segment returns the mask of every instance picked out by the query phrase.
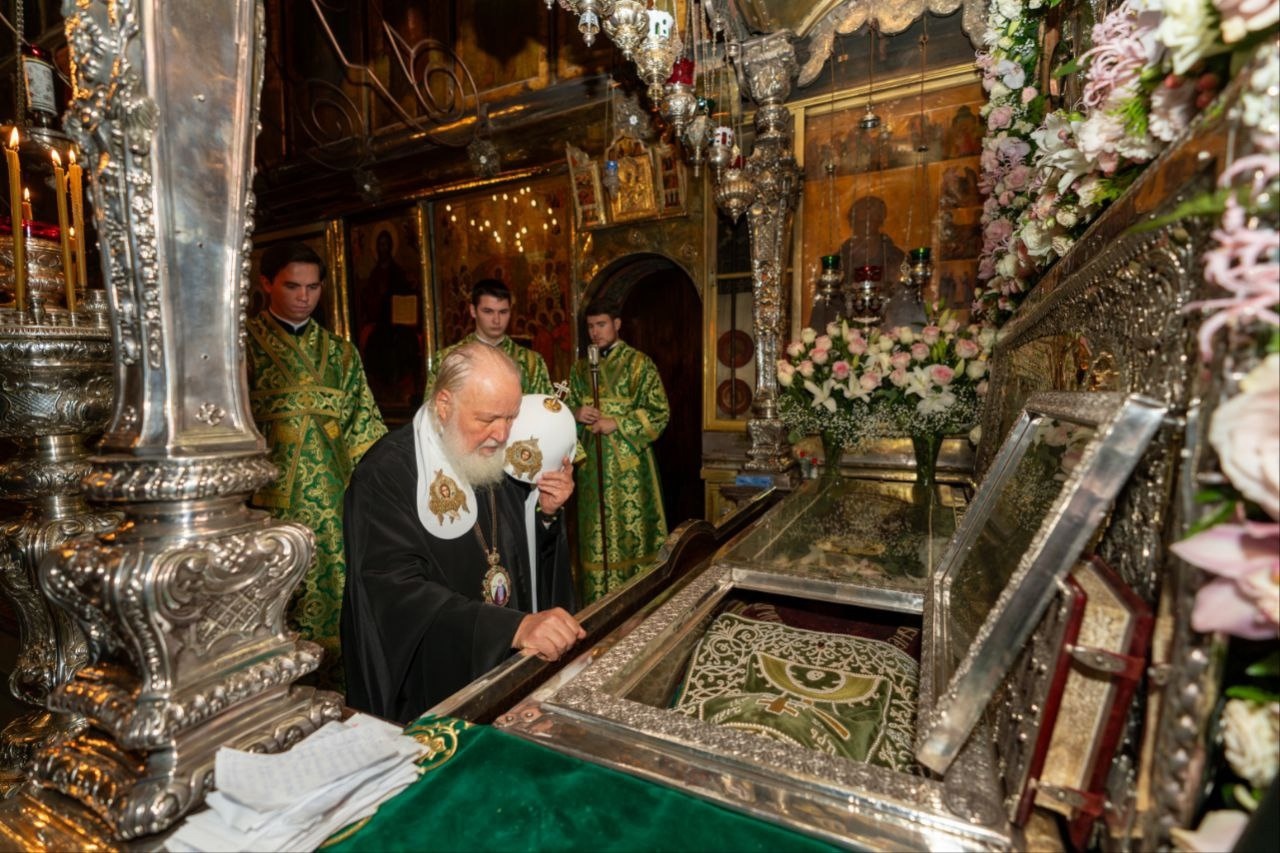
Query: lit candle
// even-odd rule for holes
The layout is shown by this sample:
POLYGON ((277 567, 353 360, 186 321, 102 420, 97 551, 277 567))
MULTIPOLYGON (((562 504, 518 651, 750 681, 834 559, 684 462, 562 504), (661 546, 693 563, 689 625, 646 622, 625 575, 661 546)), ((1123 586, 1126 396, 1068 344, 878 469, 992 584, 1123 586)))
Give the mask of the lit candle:
POLYGON ((29 188, 23 187, 22 215, 24 222, 34 221, 30 199, 29 188))
POLYGON ((69 230, 65 178, 58 150, 53 150, 51 154, 53 163, 55 183, 55 192, 63 268, 66 303, 68 311, 76 311, 76 298, 72 264, 71 240, 69 230))
POLYGON ((69 150, 69 189, 73 229, 75 237, 75 255, 78 286, 83 291, 87 286, 87 276, 85 258, 84 235, 85 236, 82 179, 82 170, 77 161, 75 150, 69 150))
POLYGON ((22 195, 20 165, 17 148, 19 141, 19 133, 15 126, 10 136, 8 146, 4 149, 9 178, 10 203, 13 252, 14 291, 16 306, 19 311, 25 313, 27 306, 26 292, 27 274, 25 262, 25 239, 22 218, 22 195))

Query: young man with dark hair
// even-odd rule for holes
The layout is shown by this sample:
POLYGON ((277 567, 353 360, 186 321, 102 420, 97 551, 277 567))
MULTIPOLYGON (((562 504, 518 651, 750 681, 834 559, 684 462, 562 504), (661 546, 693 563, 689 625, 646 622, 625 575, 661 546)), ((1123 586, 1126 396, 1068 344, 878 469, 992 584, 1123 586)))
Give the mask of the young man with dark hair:
POLYGON ((386 431, 355 347, 321 327, 312 318, 322 292, 326 264, 303 243, 285 243, 267 250, 260 265, 260 283, 269 301, 268 309, 246 322, 246 349, 251 408, 259 430, 267 440, 270 457, 281 473, 278 479, 255 494, 251 502, 281 519, 303 523, 316 533, 316 560, 293 599, 289 615, 290 625, 325 650, 319 681, 322 687, 342 690, 339 618, 345 576, 343 552, 342 498, 355 463, 386 431))
POLYGON ((664 431, 669 419, 669 405, 661 379, 652 359, 618 338, 622 323, 617 306, 597 298, 585 310, 588 336, 599 353, 599 406, 595 404, 589 359, 578 359, 570 373, 571 399, 586 457, 577 474, 578 506, 578 547, 582 572, 584 606, 616 589, 651 564, 667 535, 659 473, 651 445, 664 431), (604 530, 607 553, 602 547, 600 502, 605 506, 604 530))
POLYGON ((433 388, 439 366, 450 353, 460 346, 477 341, 499 349, 515 362, 520 371, 522 392, 526 394, 554 394, 547 367, 541 355, 517 343, 507 335, 513 301, 510 289, 501 280, 490 278, 477 281, 472 287, 470 313, 475 323, 474 331, 460 341, 441 351, 435 361, 437 367, 427 379, 427 392, 433 388))

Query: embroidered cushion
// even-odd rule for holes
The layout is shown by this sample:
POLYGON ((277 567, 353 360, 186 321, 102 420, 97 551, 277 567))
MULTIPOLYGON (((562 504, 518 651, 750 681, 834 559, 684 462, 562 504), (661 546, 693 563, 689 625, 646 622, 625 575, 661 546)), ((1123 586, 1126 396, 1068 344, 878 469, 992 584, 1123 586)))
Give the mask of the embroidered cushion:
POLYGON ((877 640, 800 629, 723 612, 712 623, 696 647, 674 710, 717 725, 748 731, 784 743, 905 772, 915 772, 913 747, 919 664, 894 646, 877 640))

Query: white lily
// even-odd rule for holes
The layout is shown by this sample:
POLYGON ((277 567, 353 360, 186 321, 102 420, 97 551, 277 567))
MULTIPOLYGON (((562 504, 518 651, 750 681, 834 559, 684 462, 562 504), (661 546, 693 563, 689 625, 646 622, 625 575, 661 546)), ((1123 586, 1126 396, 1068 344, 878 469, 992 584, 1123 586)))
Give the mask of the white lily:
POLYGON ((812 407, 817 408, 825 408, 832 413, 836 412, 837 408, 836 400, 831 395, 834 385, 834 380, 827 378, 820 386, 809 380, 804 380, 804 388, 813 396, 812 407))

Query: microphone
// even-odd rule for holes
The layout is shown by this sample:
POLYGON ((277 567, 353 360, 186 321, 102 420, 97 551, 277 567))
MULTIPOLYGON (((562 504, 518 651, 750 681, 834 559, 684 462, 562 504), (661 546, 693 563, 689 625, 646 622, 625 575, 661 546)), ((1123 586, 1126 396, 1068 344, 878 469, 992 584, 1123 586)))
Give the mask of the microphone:
POLYGON ((599 366, 600 358, 600 354, 599 347, 593 344, 588 346, 587 351, 587 358, 590 366, 594 368, 599 366))

